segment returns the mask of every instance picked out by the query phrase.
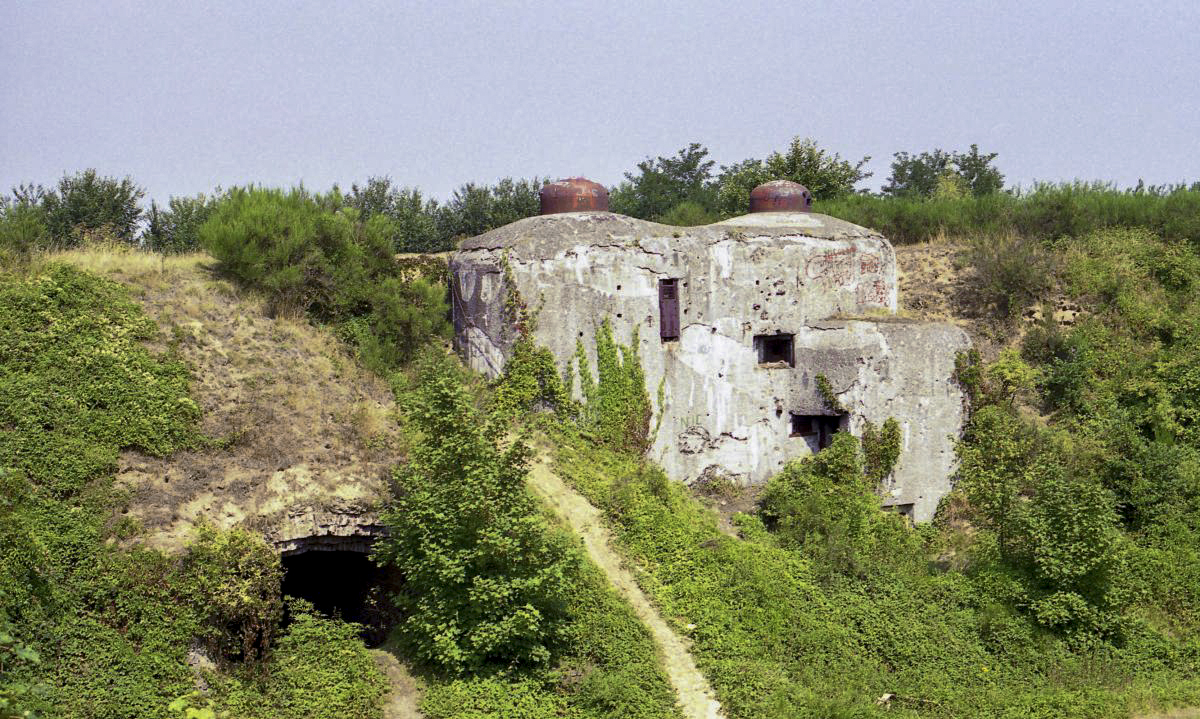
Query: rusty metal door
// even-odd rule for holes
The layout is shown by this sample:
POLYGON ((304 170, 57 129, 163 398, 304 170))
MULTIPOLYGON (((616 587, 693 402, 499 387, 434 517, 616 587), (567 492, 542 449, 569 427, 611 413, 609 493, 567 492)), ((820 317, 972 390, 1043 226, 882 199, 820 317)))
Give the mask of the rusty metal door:
POLYGON ((663 341, 679 339, 680 327, 680 321, 678 291, 678 279, 661 279, 659 283, 660 325, 660 336, 663 341))

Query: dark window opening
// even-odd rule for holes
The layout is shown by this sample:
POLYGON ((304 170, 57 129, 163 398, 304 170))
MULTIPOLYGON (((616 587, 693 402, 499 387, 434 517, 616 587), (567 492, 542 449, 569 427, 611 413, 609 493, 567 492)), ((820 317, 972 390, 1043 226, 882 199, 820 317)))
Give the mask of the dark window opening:
POLYGON ((914 509, 914 503, 902 503, 904 504, 885 505, 882 510, 896 513, 907 519, 909 522, 913 521, 914 509))
POLYGON ((755 347, 757 351, 759 364, 771 367, 794 367, 793 334, 777 334, 775 335, 757 335, 754 339, 755 347))
POLYGON ((678 279, 672 278, 670 279, 660 279, 659 284, 660 326, 660 336, 663 341, 678 340, 680 332, 680 322, 678 286, 678 279))
POLYGON ((282 557, 281 561, 284 572, 281 594, 306 600, 323 614, 364 625, 362 635, 367 644, 381 644, 397 618, 388 596, 394 590, 387 585, 393 581, 391 573, 375 565, 366 553, 353 551, 309 551, 282 557))
POLYGON ((803 438, 816 441, 817 449, 823 449, 831 445, 833 436, 840 428, 842 423, 842 417, 835 415, 804 415, 793 413, 790 416, 790 436, 803 438))

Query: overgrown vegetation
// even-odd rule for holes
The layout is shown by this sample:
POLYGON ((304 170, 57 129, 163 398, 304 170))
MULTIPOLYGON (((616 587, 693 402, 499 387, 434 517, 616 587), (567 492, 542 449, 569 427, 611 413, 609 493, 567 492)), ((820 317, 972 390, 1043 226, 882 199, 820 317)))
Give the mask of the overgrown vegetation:
MULTIPOLYGON (((241 717, 376 717, 385 686, 354 626, 322 615, 293 601, 284 627, 278 556, 250 532, 201 529, 184 555, 173 557, 138 547, 139 531, 111 477, 123 448, 159 455, 213 445, 198 433, 187 368, 174 356, 145 349, 156 329, 120 287, 67 267, 32 261, 47 250, 100 240, 177 253, 207 247, 232 277, 267 296, 275 312, 302 313, 349 341, 364 364, 394 379, 412 452, 395 470, 395 496, 377 558, 401 570, 399 642, 427 680, 423 709, 429 717, 671 717, 673 697, 644 626, 523 488, 531 454, 523 430, 532 424, 552 440, 557 470, 604 511, 647 592, 684 635, 730 716, 1124 716, 1146 707, 1200 702, 1200 186, 1119 189, 1097 184, 1044 185, 1006 193, 990 152, 896 154, 886 196, 855 194, 863 166, 798 138, 784 151, 714 171, 701 144, 640 164, 613 196, 614 209, 673 223, 696 224, 743 212, 750 188, 772 178, 807 183, 827 213, 878 229, 898 243, 947 236, 971 241, 965 254, 990 317, 1010 323, 1056 291, 1084 308, 1073 327, 1060 327, 1048 306, 1017 348, 959 357, 956 375, 970 397, 972 416, 958 448, 960 474, 934 525, 914 528, 880 508, 879 488, 902 459, 899 423, 863 424, 861 441, 844 432, 815 457, 790 464, 767 486, 756 514, 734 517, 740 538, 722 533, 714 516, 643 457, 655 437, 636 333, 624 347, 604 321, 594 337, 595 367, 583 343, 566 375, 532 338, 538 312, 513 293, 507 300, 516 347, 504 378, 487 387, 429 344, 445 334, 444 261, 429 257, 395 260, 395 250, 434 250, 535 212, 539 179, 464 186, 445 206, 378 177, 346 194, 242 188, 140 208, 141 187, 90 171, 66 177, 53 189, 22 185, 0 208, 0 713, 1 716, 167 717, 190 711, 241 717), (199 693, 188 650, 204 652, 216 662, 199 693)), ((817 379, 830 411, 844 411, 824 376, 817 379)))
MULTIPOLYGON (((1195 636, 1179 641, 1143 623, 1126 632, 1124 645, 1102 642, 1083 648, 1028 619, 1011 602, 1009 586, 993 573, 941 569, 927 557, 952 550, 954 536, 934 528, 906 529, 898 516, 882 513, 872 486, 864 477, 856 440, 844 433, 814 459, 794 464, 773 481, 764 506, 765 525, 756 517, 740 516, 741 540, 722 535, 713 516, 681 488, 635 457, 598 447, 571 432, 558 430, 558 471, 605 511, 632 560, 643 569, 642 584, 694 642, 693 649, 730 717, 872 716, 893 709, 926 716, 1127 716, 1130 707, 1145 702, 1194 702, 1200 699, 1200 685, 1195 680, 1195 636), (887 693, 893 698, 879 707, 875 701, 887 693)), ((987 542, 971 551, 986 552, 987 542)))
POLYGON ((404 616, 398 632, 401 645, 431 673, 423 707, 428 716, 673 717, 673 700, 647 632, 563 532, 549 524, 524 485, 531 449, 520 439, 504 440, 511 410, 471 390, 472 381, 454 359, 432 351, 422 359, 406 398, 410 425, 422 438, 396 476, 396 498, 385 520, 392 532, 375 550, 379 561, 399 569, 407 579, 403 591, 394 597, 404 616))
MULTIPOLYGON (((316 661, 292 664, 281 657, 345 651, 361 644, 344 638, 320 645, 296 637, 296 624, 278 638, 279 653, 269 646, 278 609, 278 559, 258 538, 205 532, 182 560, 136 547, 137 525, 120 512, 130 501, 112 482, 118 451, 127 447, 159 455, 204 442, 194 427, 198 412, 188 395, 189 373, 175 358, 150 352, 142 345, 156 330, 120 286, 62 265, 51 265, 29 275, 0 274, 0 665, 0 702, 6 717, 36 713, 46 717, 168 717, 174 700, 192 693, 195 679, 186 659, 194 639, 207 637, 235 666, 254 655, 246 670, 268 694, 285 685, 314 686, 316 661)), ((323 688, 318 699, 330 716, 374 717, 379 703, 342 705, 323 688)), ((253 704, 264 717, 318 717, 294 701, 263 707, 260 693, 253 704)), ((348 695, 367 696, 377 673, 342 674, 348 695)), ((217 691, 207 703, 223 708, 237 703, 217 691)), ((338 623, 315 618, 333 631, 338 623)))
POLYGON ((1200 184, 1122 190, 1106 183, 1039 184, 1028 189, 974 196, 895 197, 858 194, 820 203, 813 210, 878 230, 897 245, 944 238, 1001 237, 1013 235, 1044 241, 1064 237, 1081 237, 1098 230, 1109 228, 1143 228, 1170 240, 1194 244, 1200 243, 1200 184))
POLYGON ((305 313, 319 322, 328 323, 355 348, 361 361, 370 369, 386 374, 411 359, 424 343, 449 332, 442 277, 425 278, 419 266, 406 274, 393 257, 390 220, 379 215, 363 220, 355 210, 336 206, 340 198, 313 196, 299 188, 287 191, 242 187, 231 191, 199 231, 202 244, 219 260, 223 269, 244 285, 263 291, 275 312, 305 313))
POLYGON ((650 429, 652 410, 637 350, 639 337, 636 327, 629 346, 618 344, 614 339, 609 321, 605 318, 598 329, 594 339, 596 358, 596 375, 592 376, 587 353, 582 343, 577 343, 575 365, 585 403, 582 410, 581 426, 600 442, 614 448, 623 449, 643 455, 653 441, 650 429))
POLYGON ((384 521, 391 534, 375 548, 376 561, 399 570, 406 580, 405 590, 396 597, 404 616, 400 629, 410 655, 455 673, 480 670, 486 665, 545 665, 551 660, 551 646, 558 643, 565 611, 561 601, 572 557, 563 538, 548 531, 523 483, 531 450, 519 440, 501 449, 502 426, 481 421, 453 359, 431 353, 418 370, 418 385, 408 404, 409 420, 425 437, 394 477, 399 491, 384 521))

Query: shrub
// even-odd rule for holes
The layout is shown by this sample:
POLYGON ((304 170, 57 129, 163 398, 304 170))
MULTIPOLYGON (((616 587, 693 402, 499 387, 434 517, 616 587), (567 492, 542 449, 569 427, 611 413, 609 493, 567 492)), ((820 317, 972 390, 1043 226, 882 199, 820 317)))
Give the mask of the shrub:
POLYGON ((1194 250, 1200 250, 1200 190, 1194 188, 1189 191, 1181 190, 1171 193, 1162 201, 1161 214, 1162 234, 1165 239, 1190 242, 1194 250))
POLYGON ((275 312, 305 312, 315 319, 338 326, 340 335, 355 345, 361 359, 371 369, 384 373, 411 359, 424 343, 449 333, 444 286, 424 276, 424 267, 400 266, 392 256, 392 221, 379 214, 363 222, 355 209, 328 210, 339 203, 332 198, 316 198, 301 190, 282 191, 251 188, 231 190, 200 230, 201 241, 221 263, 222 268, 242 283, 265 292, 275 312))
POLYGON ((278 556, 261 537, 242 530, 219 532, 209 526, 201 526, 182 559, 180 574, 185 593, 198 615, 204 618, 207 642, 224 658, 252 661, 264 656, 270 647, 282 615, 280 590, 283 574, 278 556))
POLYGON ((110 232, 117 240, 127 243, 135 242, 138 225, 143 213, 140 202, 146 193, 128 177, 121 179, 99 175, 94 168, 62 177, 55 188, 40 194, 40 205, 45 213, 47 227, 56 244, 61 247, 75 247, 90 231, 110 232))
POLYGON ((687 201, 676 205, 660 217, 658 221, 664 224, 682 227, 704 225, 718 221, 720 217, 715 213, 697 202, 687 201))
MULTIPOLYGON (((859 440, 848 433, 835 433, 832 445, 809 458, 791 462, 768 483, 761 500, 761 511, 769 526, 782 544, 802 551, 820 566, 841 574, 856 575, 862 572, 861 562, 872 550, 877 537, 889 520, 879 509, 879 499, 874 491, 893 449, 873 435, 867 459, 874 464, 864 467, 859 440)), ((898 425, 894 422, 884 432, 898 442, 898 425)))
POLYGON ((1111 495, 1096 481, 1067 475, 1062 467, 1044 465, 1028 517, 1029 538, 1038 591, 1030 607, 1039 624, 1068 632, 1076 641, 1093 642, 1118 633, 1121 625, 1120 612, 1128 598, 1122 590, 1124 563, 1123 545, 1118 531, 1111 495))
POLYGON ((1003 318, 1010 319, 1019 315, 1052 287, 1052 271, 1051 258, 1037 241, 1016 235, 1000 235, 975 239, 971 243, 967 253, 968 261, 975 271, 975 283, 981 299, 1003 318))
POLYGON ((375 557, 380 563, 395 567, 406 577, 407 587, 396 599, 405 616, 399 627, 407 646, 422 660, 454 673, 478 671, 488 666, 545 665, 563 627, 564 609, 562 599, 574 558, 563 539, 549 531, 524 483, 530 449, 518 440, 503 450, 499 445, 502 434, 500 426, 485 426, 452 359, 430 352, 419 366, 420 385, 408 404, 409 421, 424 435, 406 463, 396 469, 397 496, 383 519, 391 533, 376 546, 375 557))

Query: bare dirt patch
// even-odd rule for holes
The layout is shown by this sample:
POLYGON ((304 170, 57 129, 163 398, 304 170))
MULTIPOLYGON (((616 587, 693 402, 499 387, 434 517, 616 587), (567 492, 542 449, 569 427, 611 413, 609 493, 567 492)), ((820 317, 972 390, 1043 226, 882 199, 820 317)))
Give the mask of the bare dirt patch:
POLYGON ((388 679, 390 686, 389 693, 384 697, 383 719, 421 719, 425 716, 419 711, 419 702, 421 694, 420 682, 410 673, 405 665, 392 653, 383 649, 374 649, 369 651, 376 664, 388 679))
POLYGON ((900 311, 923 321, 951 322, 966 327, 983 314, 985 308, 981 306, 972 285, 973 271, 965 265, 962 255, 964 247, 944 242, 901 245, 896 248, 900 311))
POLYGON ((240 526, 256 529, 277 541, 324 530, 352 535, 374 520, 371 511, 386 491, 386 471, 404 450, 397 428, 391 392, 382 381, 361 369, 329 332, 313 327, 303 318, 267 317, 261 300, 213 274, 213 261, 204 254, 172 257, 118 250, 82 250, 55 257, 125 284, 160 329, 154 349, 174 352, 190 366, 193 376, 192 397, 202 409, 201 430, 216 442, 213 447, 156 459, 131 450, 121 454, 118 481, 134 493, 129 513, 142 523, 151 546, 177 551, 202 519, 222 528, 240 526))
POLYGON ((997 318, 976 291, 977 277, 967 258, 966 245, 945 241, 895 246, 899 291, 899 312, 902 316, 922 321, 948 322, 960 326, 967 332, 985 360, 992 361, 1001 350, 1019 344, 1029 327, 1041 321, 1046 310, 1059 326, 1068 327, 1074 325, 1083 313, 1083 308, 1059 290, 1051 292, 1015 319, 997 318))

